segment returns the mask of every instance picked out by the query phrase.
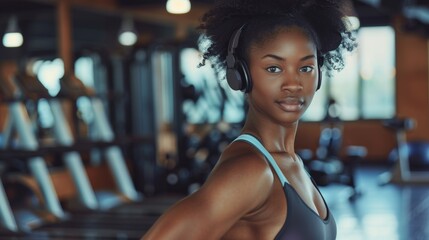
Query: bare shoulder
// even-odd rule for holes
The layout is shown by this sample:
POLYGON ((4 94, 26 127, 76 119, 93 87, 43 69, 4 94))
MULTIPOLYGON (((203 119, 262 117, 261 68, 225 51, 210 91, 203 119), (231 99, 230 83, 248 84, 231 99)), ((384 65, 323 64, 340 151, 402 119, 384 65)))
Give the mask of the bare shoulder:
POLYGON ((263 173, 271 173, 269 165, 262 154, 258 150, 248 143, 241 141, 234 142, 227 147, 221 156, 217 165, 214 170, 219 167, 236 167, 245 172, 252 171, 247 173, 261 174, 266 175, 263 173))
POLYGON ((239 141, 231 144, 226 148, 205 184, 209 189, 217 189, 217 186, 220 186, 223 193, 227 193, 233 195, 239 193, 242 198, 249 199, 256 201, 252 203, 246 202, 246 204, 259 205, 266 200, 272 188, 274 181, 274 176, 267 161, 262 154, 249 144, 244 142, 239 141))

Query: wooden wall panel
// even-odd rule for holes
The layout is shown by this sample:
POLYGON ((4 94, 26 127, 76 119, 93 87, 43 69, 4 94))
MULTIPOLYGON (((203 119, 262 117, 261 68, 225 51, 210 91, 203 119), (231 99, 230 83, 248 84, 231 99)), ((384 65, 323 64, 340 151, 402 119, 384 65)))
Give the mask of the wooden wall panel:
POLYGON ((396 30, 396 43, 397 65, 397 96, 397 115, 403 117, 411 117, 415 119, 417 123, 417 127, 408 133, 408 140, 425 140, 429 141, 429 108, 428 61, 428 39, 422 37, 416 34, 412 34, 401 31, 401 19, 399 17, 395 22, 396 30))

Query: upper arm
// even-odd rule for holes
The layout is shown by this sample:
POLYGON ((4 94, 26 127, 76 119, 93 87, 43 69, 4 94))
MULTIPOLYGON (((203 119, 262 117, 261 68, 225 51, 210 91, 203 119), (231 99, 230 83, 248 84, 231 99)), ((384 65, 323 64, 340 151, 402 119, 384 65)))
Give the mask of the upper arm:
POLYGON ((215 239, 219 238, 238 220, 247 213, 261 205, 267 198, 273 182, 273 176, 266 162, 254 154, 250 154, 246 157, 241 157, 221 162, 214 170, 203 186, 196 192, 176 204, 161 217, 150 230, 144 239, 215 239))

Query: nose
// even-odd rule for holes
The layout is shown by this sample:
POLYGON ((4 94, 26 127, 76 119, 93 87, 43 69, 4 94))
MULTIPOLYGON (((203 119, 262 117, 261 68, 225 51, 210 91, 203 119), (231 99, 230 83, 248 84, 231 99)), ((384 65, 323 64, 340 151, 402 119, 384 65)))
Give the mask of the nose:
POLYGON ((282 88, 283 91, 289 91, 294 92, 302 90, 303 86, 299 76, 296 72, 292 71, 285 71, 285 73, 283 77, 282 88))

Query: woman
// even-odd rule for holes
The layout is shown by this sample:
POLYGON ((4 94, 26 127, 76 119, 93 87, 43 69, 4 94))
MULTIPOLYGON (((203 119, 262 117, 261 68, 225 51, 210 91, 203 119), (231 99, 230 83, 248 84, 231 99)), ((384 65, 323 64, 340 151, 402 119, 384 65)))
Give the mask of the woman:
POLYGON ((329 69, 338 68, 343 64, 340 49, 347 47, 350 51, 354 46, 345 42, 348 35, 342 33, 346 31, 338 1, 318 0, 319 1, 287 0, 241 1, 228 0, 220 2, 204 15, 201 29, 205 30, 205 36, 200 45, 205 45, 204 60, 209 59, 220 73, 224 72, 231 89, 245 91, 248 108, 245 124, 242 130, 243 134, 226 148, 205 184, 196 192, 176 204, 160 218, 142 239, 258 239, 307 239, 311 240, 324 239, 336 239, 336 225, 328 207, 313 181, 305 170, 302 161, 294 152, 294 143, 299 120, 311 102, 321 82, 320 68, 324 61, 329 69))

